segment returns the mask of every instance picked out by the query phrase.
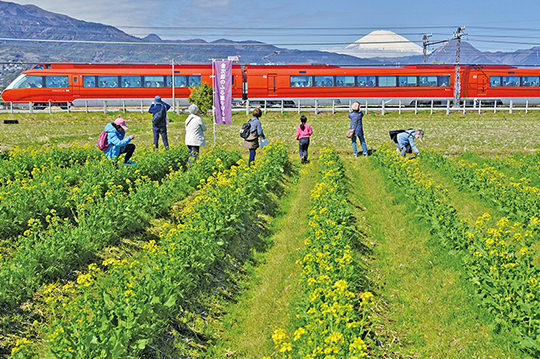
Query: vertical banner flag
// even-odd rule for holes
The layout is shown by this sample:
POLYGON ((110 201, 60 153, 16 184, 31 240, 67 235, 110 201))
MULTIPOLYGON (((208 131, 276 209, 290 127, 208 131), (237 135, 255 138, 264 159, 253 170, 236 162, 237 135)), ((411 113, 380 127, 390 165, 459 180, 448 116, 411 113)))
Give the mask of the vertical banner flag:
POLYGON ((214 112, 215 118, 215 123, 220 124, 232 124, 232 61, 228 60, 217 60, 213 62, 214 72, 213 86, 214 90, 214 97, 213 102, 215 110, 214 112))

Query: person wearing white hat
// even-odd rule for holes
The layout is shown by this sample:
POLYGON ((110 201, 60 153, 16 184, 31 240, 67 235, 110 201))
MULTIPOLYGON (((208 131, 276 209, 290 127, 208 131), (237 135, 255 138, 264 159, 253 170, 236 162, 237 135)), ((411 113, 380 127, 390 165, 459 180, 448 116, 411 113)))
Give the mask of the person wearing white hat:
POLYGON ((191 104, 188 108, 188 112, 191 114, 185 119, 185 143, 189 150, 189 154, 188 163, 191 164, 196 160, 201 146, 206 144, 205 140, 205 136, 203 132, 207 130, 207 129, 201 117, 197 115, 199 109, 195 104, 191 104))
POLYGON ((352 132, 351 142, 352 141, 353 156, 358 157, 357 144, 357 137, 360 142, 362 150, 362 154, 365 156, 368 156, 368 150, 364 135, 362 120, 364 115, 360 108, 360 104, 357 100, 356 102, 352 104, 351 111, 348 116, 350 120, 350 126, 349 128, 352 132))

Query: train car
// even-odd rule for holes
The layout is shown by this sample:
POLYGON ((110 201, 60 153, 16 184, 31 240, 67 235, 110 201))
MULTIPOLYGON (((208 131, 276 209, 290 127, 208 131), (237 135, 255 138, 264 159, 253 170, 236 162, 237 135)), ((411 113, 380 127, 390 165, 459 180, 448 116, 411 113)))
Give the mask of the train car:
POLYGON ((461 96, 463 100, 480 100, 484 103, 489 104, 498 103, 507 105, 511 102, 514 104, 540 104, 540 69, 536 68, 520 68, 512 66, 500 65, 472 65, 467 67, 467 69, 464 74, 461 96))
MULTIPOLYGON (((317 102, 321 106, 341 103, 345 104, 358 99, 372 105, 384 105, 443 104, 454 99, 455 65, 414 65, 383 67, 359 67, 318 64, 262 65, 241 65, 234 63, 233 68, 233 101, 249 99, 251 104, 268 104, 296 106, 300 102, 306 104, 317 102)), ((54 63, 37 65, 30 70, 25 71, 2 92, 3 101, 32 102, 36 109, 45 108, 49 103, 67 108, 68 104, 79 105, 102 106, 104 99, 113 106, 115 101, 133 105, 150 101, 156 94, 169 101, 173 98, 173 67, 169 64, 94 64, 54 63)), ((540 69, 497 65, 463 65, 460 71, 460 101, 472 101, 481 100, 486 103, 540 104, 540 69)), ((199 64, 177 64, 174 68, 174 96, 178 103, 185 104, 190 93, 189 87, 196 86, 203 82, 211 84, 211 63, 199 64)))
POLYGON ((347 102, 361 98, 369 104, 381 104, 381 100, 391 104, 397 105, 400 100, 403 105, 409 105, 415 101, 424 102, 429 102, 434 99, 440 102, 453 99, 454 93, 454 79, 455 67, 450 65, 415 65, 395 67, 352 67, 325 65, 246 65, 245 69, 248 80, 248 96, 251 101, 259 101, 275 99, 289 99, 293 101, 313 102, 316 98, 319 104, 324 105, 329 101, 336 99, 341 102, 347 102))
MULTIPOLYGON (((19 75, 2 93, 3 100, 7 102, 32 102, 35 109, 44 108, 50 103, 64 107, 71 103, 76 106, 95 103, 102 105, 104 99, 113 105, 115 99, 131 99, 133 103, 151 99, 158 95, 167 101, 173 98, 173 67, 169 64, 95 64, 53 63, 51 64, 39 64, 19 75)), ((189 87, 198 86, 203 82, 211 84, 212 67, 208 64, 178 64, 174 66, 174 98, 185 104, 190 93, 189 87)), ((243 75, 240 66, 236 64, 233 67, 233 97, 242 98, 243 75)))

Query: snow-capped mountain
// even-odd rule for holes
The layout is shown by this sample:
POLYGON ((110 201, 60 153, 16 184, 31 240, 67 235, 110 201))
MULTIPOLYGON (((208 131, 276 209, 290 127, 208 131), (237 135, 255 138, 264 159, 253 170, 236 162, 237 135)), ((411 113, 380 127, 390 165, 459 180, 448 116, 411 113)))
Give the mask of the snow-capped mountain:
POLYGON ((388 30, 376 30, 350 44, 344 48, 340 48, 324 49, 326 51, 355 56, 361 58, 370 58, 399 57, 419 55, 422 55, 423 51, 422 47, 400 35, 388 30))

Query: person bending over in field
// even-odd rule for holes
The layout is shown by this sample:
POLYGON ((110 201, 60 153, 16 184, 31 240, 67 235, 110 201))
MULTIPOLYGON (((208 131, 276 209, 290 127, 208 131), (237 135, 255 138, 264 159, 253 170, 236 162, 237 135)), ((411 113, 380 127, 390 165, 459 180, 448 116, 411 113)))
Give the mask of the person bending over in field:
POLYGON ((424 135, 424 131, 420 129, 416 130, 411 128, 400 133, 396 135, 396 144, 400 152, 400 156, 405 157, 406 153, 412 153, 413 150, 417 154, 420 152, 414 143, 415 139, 422 139, 424 135))
POLYGON ((131 140, 135 138, 135 134, 125 137, 125 132, 128 128, 124 119, 120 115, 116 120, 106 125, 104 131, 107 132, 107 138, 108 146, 104 153, 106 157, 115 162, 117 161, 120 154, 125 154, 123 165, 135 165, 136 161, 131 161, 130 159, 133 154, 135 149, 135 145, 131 143, 131 140))

